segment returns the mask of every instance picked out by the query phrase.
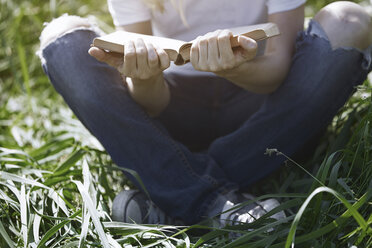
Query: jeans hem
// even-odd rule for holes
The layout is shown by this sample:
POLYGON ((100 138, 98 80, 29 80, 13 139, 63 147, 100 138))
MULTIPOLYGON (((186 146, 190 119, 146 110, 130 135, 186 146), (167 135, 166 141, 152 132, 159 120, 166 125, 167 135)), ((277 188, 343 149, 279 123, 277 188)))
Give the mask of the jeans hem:
POLYGON ((103 32, 99 28, 93 27, 89 28, 85 27, 77 27, 60 34, 42 46, 40 46, 38 50, 35 52, 36 56, 38 56, 40 60, 42 65, 46 64, 46 61, 44 57, 43 51, 47 49, 52 45, 58 40, 62 38, 67 35, 69 35, 76 32, 82 31, 86 31, 95 33, 98 35, 103 32))
POLYGON ((227 185, 227 186, 220 188, 215 192, 211 193, 209 197, 205 199, 204 203, 201 205, 198 216, 202 219, 211 218, 210 213, 211 208, 218 200, 221 196, 222 195, 226 195, 230 192, 239 190, 238 189, 235 185, 227 185))
POLYGON ((341 50, 346 51, 355 51, 363 55, 363 61, 361 65, 362 69, 369 72, 372 70, 372 43, 370 46, 363 50, 360 49, 355 47, 344 46, 333 49, 329 39, 326 33, 322 27, 318 22, 313 19, 312 19, 309 24, 308 30, 300 32, 297 38, 297 41, 302 40, 304 40, 306 37, 311 36, 319 38, 325 40, 328 44, 328 45, 333 51, 337 51, 341 50))

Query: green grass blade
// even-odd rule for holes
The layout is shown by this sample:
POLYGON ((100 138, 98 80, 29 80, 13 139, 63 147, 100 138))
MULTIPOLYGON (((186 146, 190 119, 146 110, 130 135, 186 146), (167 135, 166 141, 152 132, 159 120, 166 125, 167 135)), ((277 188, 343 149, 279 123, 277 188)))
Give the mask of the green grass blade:
POLYGON ((40 228, 42 217, 39 215, 37 213, 34 219, 33 226, 33 233, 35 242, 39 242, 40 238, 39 234, 40 232, 40 228))
MULTIPOLYGON (((21 70, 27 94, 29 97, 30 99, 31 97, 31 92, 30 81, 27 63, 26 58, 26 54, 24 46, 21 41, 21 39, 18 34, 17 37, 17 48, 19 61, 21 66, 21 70)), ((30 105, 29 107, 31 107, 30 105)))
POLYGON ((59 231, 62 227, 71 222, 70 220, 65 220, 51 228, 51 229, 47 231, 39 243, 37 247, 39 248, 44 247, 45 247, 45 243, 54 235, 59 231))
POLYGON ((142 180, 136 171, 126 168, 124 168, 120 167, 121 170, 128 173, 134 177, 137 181, 145 194, 150 198, 150 196, 142 180))
POLYGON ((338 161, 333 167, 331 171, 329 179, 329 183, 328 187, 333 188, 337 187, 336 186, 338 176, 340 167, 342 165, 341 161, 338 161))
POLYGON ((201 237, 199 239, 195 244, 195 248, 199 247, 203 244, 227 233, 228 233, 228 231, 220 230, 216 230, 209 232, 201 237))
POLYGON ((20 197, 20 205, 21 223, 21 231, 23 238, 24 247, 26 248, 28 245, 28 223, 27 219, 28 213, 27 202, 28 202, 26 198, 25 185, 23 185, 21 186, 20 197))
POLYGON ((105 248, 110 248, 110 246, 105 233, 103 229, 102 225, 99 219, 99 215, 94 205, 92 200, 89 195, 88 191, 81 182, 77 181, 73 181, 77 186, 79 191, 82 196, 83 200, 86 205, 91 217, 96 230, 100 238, 101 245, 105 248))
MULTIPOLYGON (((18 207, 18 203, 10 198, 4 191, 0 190, 0 199, 3 199, 6 203, 7 201, 7 204, 11 205, 17 208, 18 207)), ((0 184, 1 186, 1 182, 0 184)))
MULTIPOLYGON (((343 224, 348 221, 348 218, 352 217, 351 210, 349 209, 346 211, 339 217, 335 220, 325 226, 314 231, 296 238, 295 243, 296 244, 300 244, 304 242, 316 239, 323 235, 325 235, 330 232, 334 230, 335 228, 339 227, 343 224)), ((366 194, 364 194, 357 202, 353 204, 353 207, 356 211, 358 209, 366 203, 370 197, 370 195, 366 194)), ((281 242, 283 243, 276 244, 271 247, 272 248, 282 248, 285 244, 285 242, 281 242)))
POLYGON ((61 151, 67 148, 72 147, 75 141, 73 138, 64 136, 60 136, 51 140, 44 145, 34 150, 29 153, 30 156, 37 160, 42 159, 44 159, 49 156, 56 154, 61 151))
POLYGON ((71 155, 67 160, 57 167, 53 174, 53 177, 58 176, 68 171, 71 167, 75 165, 77 161, 78 161, 83 157, 86 152, 85 150, 81 149, 80 149, 71 154, 71 155))
POLYGON ((90 220, 90 216, 85 207, 84 208, 83 213, 82 228, 79 240, 79 246, 77 247, 81 248, 85 247, 85 243, 87 234, 88 232, 90 220))
POLYGON ((54 226, 49 230, 48 230, 38 244, 37 248, 45 247, 45 243, 54 235, 63 227, 69 223, 70 223, 72 219, 74 219, 77 215, 81 213, 80 209, 79 211, 78 211, 72 215, 67 219, 54 226))
POLYGON ((1 222, 0 220, 0 233, 3 238, 7 244, 8 244, 10 248, 14 248, 15 247, 13 242, 9 236, 2 223, 1 222))
POLYGON ((48 189, 50 188, 40 183, 33 180, 21 177, 20 176, 9 173, 2 171, 0 171, 0 179, 8 180, 12 180, 12 181, 24 184, 28 184, 29 185, 35 186, 46 189, 48 189))
POLYGON ((355 219, 360 226, 365 230, 369 227, 368 226, 366 222, 356 209, 341 195, 337 192, 327 187, 319 187, 313 191, 303 204, 300 209, 296 215, 294 220, 292 223, 287 239, 285 246, 285 248, 294 247, 294 245, 295 233, 300 220, 306 208, 312 199, 318 194, 323 192, 327 192, 331 194, 337 198, 339 200, 349 209, 351 214, 355 219))
POLYGON ((241 245, 250 241, 255 237, 265 235, 268 230, 274 228, 280 224, 285 223, 293 219, 294 217, 292 216, 290 216, 283 219, 267 224, 264 226, 251 231, 247 232, 240 237, 228 244, 222 247, 225 248, 232 248, 238 245, 241 245))
POLYGON ((122 246, 114 239, 109 235, 108 236, 108 240, 111 246, 111 247, 116 248, 122 248, 122 246))
POLYGON ((338 180, 337 178, 337 183, 348 193, 350 197, 354 197, 354 194, 351 189, 347 184, 343 178, 339 178, 338 180))

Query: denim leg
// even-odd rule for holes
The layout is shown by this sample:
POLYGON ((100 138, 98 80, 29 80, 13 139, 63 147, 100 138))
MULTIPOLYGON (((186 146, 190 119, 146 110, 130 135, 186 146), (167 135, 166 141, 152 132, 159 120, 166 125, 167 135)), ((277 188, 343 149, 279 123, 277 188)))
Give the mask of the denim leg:
MULTIPOLYGON (((96 33, 88 29, 77 29, 60 37, 43 49, 41 53, 44 70, 49 77, 56 90, 61 94, 66 102, 76 115, 88 129, 102 144, 115 162, 120 166, 135 170, 141 178, 153 201, 170 216, 182 219, 189 223, 196 223, 204 213, 210 202, 214 200, 218 194, 236 188, 235 184, 229 183, 225 178, 224 173, 210 157, 192 153, 182 144, 173 140, 161 123, 152 119, 132 100, 118 72, 113 68, 90 57, 87 52, 96 33)), ((134 183, 138 185, 135 179, 129 176, 134 183)))
POLYGON ((157 119, 162 123, 172 137, 188 147, 195 152, 203 152, 207 150, 212 141, 237 129, 250 116, 259 109, 264 100, 265 96, 252 93, 245 91, 223 78, 217 76, 213 73, 197 71, 189 63, 183 66, 172 66, 163 73, 170 87, 171 95, 171 100, 169 105, 157 119), (224 120, 224 111, 227 110, 231 118, 224 120))
POLYGON ((241 188, 245 188, 279 168, 285 157, 264 155, 266 148, 275 148, 289 156, 293 156, 302 146, 321 130, 325 128, 351 95, 357 85, 363 82, 371 69, 371 47, 364 52, 349 48, 340 48, 333 51, 324 32, 318 23, 312 22, 308 30, 300 34, 297 41, 297 48, 289 74, 284 82, 275 93, 268 95, 262 107, 234 132, 218 139, 210 145, 208 153, 225 171, 229 179, 238 184, 241 188))

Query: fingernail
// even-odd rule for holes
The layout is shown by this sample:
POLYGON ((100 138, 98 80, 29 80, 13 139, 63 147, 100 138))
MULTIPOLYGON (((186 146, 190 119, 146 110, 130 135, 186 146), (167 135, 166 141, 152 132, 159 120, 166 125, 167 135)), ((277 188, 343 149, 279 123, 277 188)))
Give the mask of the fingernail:
POLYGON ((251 49, 255 49, 257 47, 257 43, 252 41, 249 41, 248 47, 251 49))

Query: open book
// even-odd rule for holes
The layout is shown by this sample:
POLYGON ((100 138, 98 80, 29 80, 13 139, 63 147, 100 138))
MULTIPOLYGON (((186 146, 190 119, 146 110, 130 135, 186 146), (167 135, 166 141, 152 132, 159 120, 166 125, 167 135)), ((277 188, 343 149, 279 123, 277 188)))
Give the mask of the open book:
MULTIPOLYGON (((176 65, 181 65, 190 61, 190 51, 193 41, 187 42, 179 40, 154 36, 140 34, 122 31, 118 31, 113 33, 99 37, 94 39, 92 46, 113 52, 124 53, 124 44, 129 40, 138 38, 142 38, 145 42, 149 42, 164 49, 167 53, 171 61, 174 61, 176 65)), ((261 24, 228 29, 233 32, 233 36, 231 39, 231 44, 232 48, 239 46, 238 41, 238 36, 240 35, 252 38, 257 41, 263 40, 280 34, 279 30, 276 24, 272 23, 261 24)))

